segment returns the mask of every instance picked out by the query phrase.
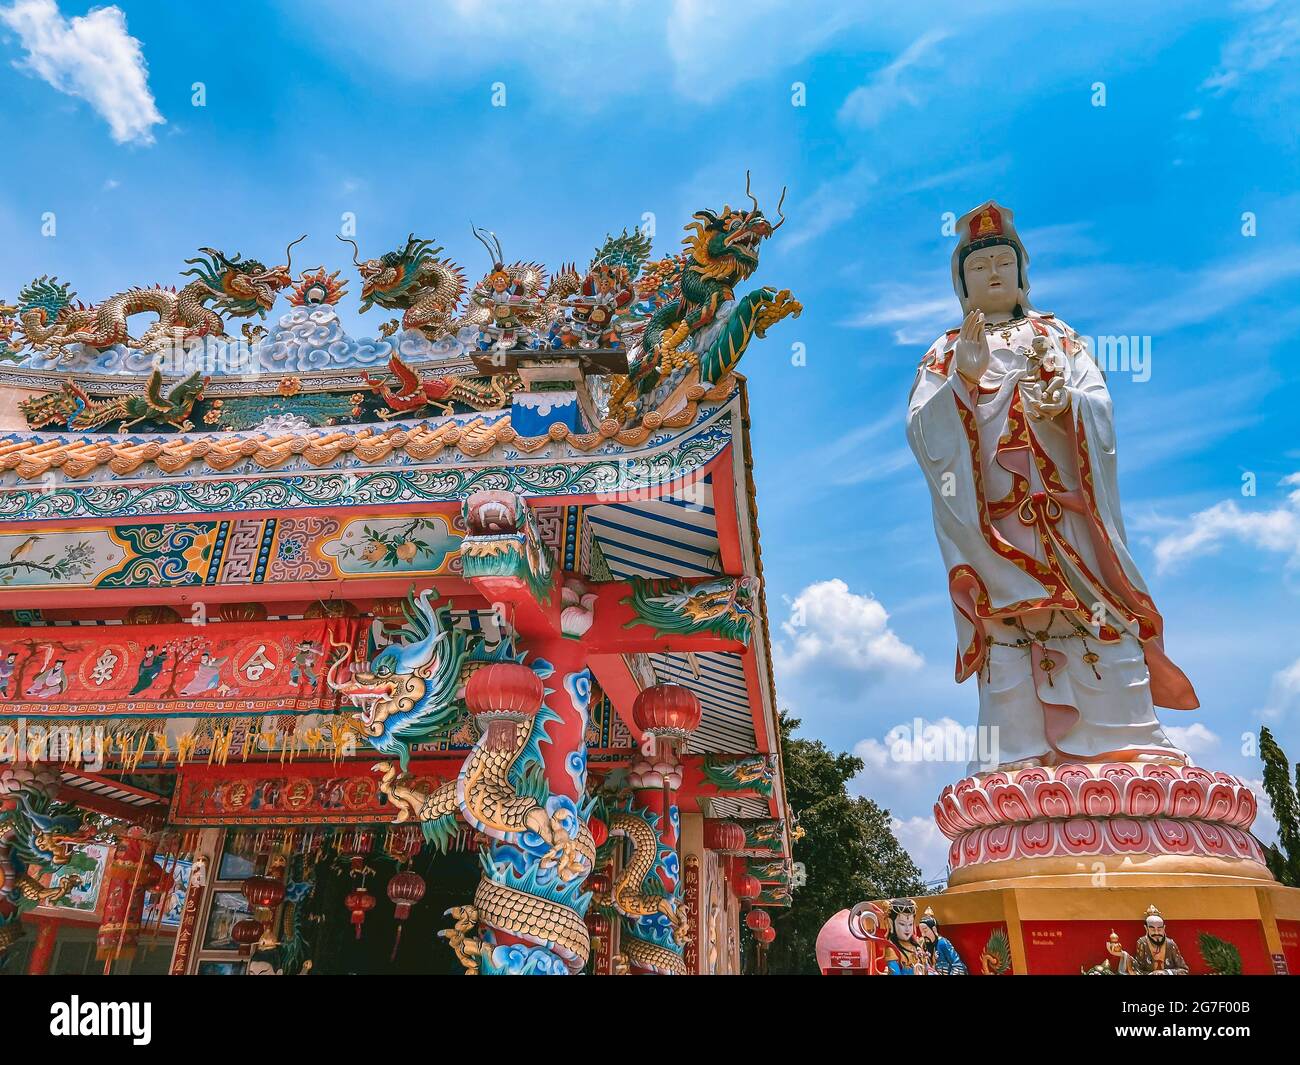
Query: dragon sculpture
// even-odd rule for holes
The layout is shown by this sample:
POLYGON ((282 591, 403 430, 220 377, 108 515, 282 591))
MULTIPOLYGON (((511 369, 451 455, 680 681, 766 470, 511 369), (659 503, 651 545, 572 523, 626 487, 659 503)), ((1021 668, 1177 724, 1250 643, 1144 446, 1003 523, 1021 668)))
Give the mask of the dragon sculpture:
POLYGON ((64 381, 61 391, 33 397, 19 402, 19 408, 33 429, 57 423, 72 431, 93 431, 119 420, 123 431, 143 422, 166 424, 185 432, 193 428, 189 417, 196 402, 201 398, 208 379, 197 371, 164 393, 161 369, 154 368, 146 382, 143 394, 95 401, 73 380, 64 381))
POLYGON ((379 417, 386 419, 413 414, 427 407, 442 408, 443 413, 453 414, 455 402, 479 411, 500 409, 510 403, 512 394, 522 386, 519 378, 512 374, 494 375, 482 381, 460 376, 421 375, 395 354, 390 357, 388 369, 396 379, 396 388, 383 379, 373 379, 366 373, 363 378, 372 391, 379 395, 389 409, 380 413, 379 417))
MULTIPOLYGON (((377 305, 385 308, 402 310, 401 328, 422 333, 434 341, 453 331, 453 317, 465 290, 465 279, 460 267, 449 260, 436 257, 443 249, 431 241, 417 238, 412 232, 403 248, 362 262, 355 240, 339 236, 339 240, 352 245, 354 262, 362 278, 362 313, 377 305)), ((385 338, 398 330, 398 321, 393 320, 381 326, 380 332, 385 338)))
MULTIPOLYGON (((494 712, 456 778, 427 793, 412 787, 392 762, 376 764, 381 792, 400 810, 396 821, 420 821, 427 839, 445 851, 459 818, 490 843, 481 853, 483 872, 472 904, 451 908, 454 926, 442 933, 469 973, 489 975, 557 975, 581 971, 590 954, 590 938, 584 919, 590 896, 583 892, 583 882, 595 863, 596 845, 587 823, 589 811, 563 796, 551 794, 546 784, 540 744, 548 742, 547 725, 559 716, 543 705, 536 714, 494 712)), ((477 662, 520 662, 505 641, 491 653, 478 656, 477 662)), ((540 659, 531 667, 540 678, 550 674, 550 666, 540 659)))
POLYGON ((373 654, 365 667, 354 669, 346 680, 341 679, 341 669, 351 660, 352 648, 346 644, 332 643, 331 650, 342 650, 327 670, 327 683, 360 709, 349 717, 368 743, 381 753, 397 757, 404 771, 409 763, 411 745, 443 734, 457 723, 460 711, 455 699, 466 654, 466 635, 452 625, 449 607, 435 610, 429 601, 438 593, 428 588, 417 597, 411 594, 404 605, 405 624, 397 634, 399 639, 373 654))
POLYGON ((149 353, 171 346, 181 347, 201 337, 225 338, 224 316, 247 317, 257 314, 265 318, 280 291, 291 284, 291 248, 304 237, 288 244, 285 265, 268 267, 258 260, 229 257, 212 248, 200 248, 201 256, 184 262, 192 268, 181 273, 196 278, 179 290, 158 286, 130 289, 90 306, 74 303, 70 286, 46 275, 30 283, 20 292, 18 313, 26 343, 61 357, 67 348, 78 344, 100 351, 120 343, 149 353), (147 311, 158 316, 137 341, 128 331, 128 318, 147 311))
POLYGON ((750 209, 699 210, 686 228, 686 253, 647 266, 645 276, 638 281, 638 290, 650 299, 653 310, 643 332, 640 355, 627 377, 617 382, 611 394, 611 409, 629 417, 636 413, 638 400, 657 393, 662 383, 675 384, 690 368, 698 369, 699 380, 715 385, 736 366, 753 336, 764 337, 766 330, 786 316, 798 316, 803 308, 787 291, 762 286, 737 300, 734 287, 748 279, 759 266, 760 245, 784 223, 782 193, 776 226, 765 217, 752 193, 747 171, 746 192, 754 206, 750 209))
POLYGON ((44 887, 39 877, 66 865, 70 860, 73 847, 91 837, 92 829, 86 825, 84 812, 56 800, 59 777, 49 766, 36 769, 8 768, 0 776, 0 872, 4 876, 0 891, 0 958, 22 935, 21 915, 32 908, 57 902, 82 883, 74 873, 62 877, 57 887, 44 887))
POLYGON ((631 853, 609 892, 608 898, 597 898, 596 902, 610 906, 623 918, 624 933, 620 943, 621 952, 633 967, 663 975, 685 975, 686 969, 683 953, 689 934, 689 914, 682 900, 676 849, 660 844, 659 816, 637 802, 635 795, 630 795, 609 817, 610 838, 621 837, 631 843, 631 853), (674 884, 672 891, 665 887, 667 881, 674 884))
POLYGON ((758 586, 756 577, 723 577, 697 584, 680 578, 649 579, 637 577, 631 579, 631 592, 621 601, 633 609, 636 616, 623 627, 647 624, 662 634, 710 634, 747 643, 753 632, 758 586))
MULTIPOLYGON (((420 823, 426 839, 445 852, 462 822, 490 842, 482 853, 483 873, 472 904, 449 910, 456 924, 444 934, 469 971, 484 974, 577 972, 585 965, 591 946, 583 918, 590 899, 581 886, 593 866, 596 847, 587 823, 587 811, 569 798, 551 793, 546 783, 540 745, 548 741, 547 726, 559 716, 543 704, 534 714, 493 712, 456 778, 430 791, 417 788, 407 773, 410 745, 460 722, 463 706, 457 696, 462 668, 502 662, 521 663, 506 640, 489 652, 480 645, 467 663, 462 634, 451 628, 448 612, 430 607, 431 589, 407 600, 407 642, 385 648, 346 681, 338 675, 347 653, 330 666, 330 685, 364 708, 355 718, 371 746, 398 759, 376 763, 380 791, 397 811, 395 823, 420 823)), ((552 673, 550 665, 539 659, 531 667, 540 679, 552 673)))

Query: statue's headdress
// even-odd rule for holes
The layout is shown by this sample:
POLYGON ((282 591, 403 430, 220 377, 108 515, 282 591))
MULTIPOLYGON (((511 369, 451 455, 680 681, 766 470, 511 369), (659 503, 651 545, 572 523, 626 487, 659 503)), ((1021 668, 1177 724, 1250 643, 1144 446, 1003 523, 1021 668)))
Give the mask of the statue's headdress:
POLYGON ((1029 256, 1015 228, 1012 211, 990 200, 962 216, 957 223, 958 242, 954 250, 952 260, 952 278, 954 288, 964 311, 969 311, 963 268, 966 257, 978 250, 999 245, 1009 246, 1015 250, 1018 258, 1018 279, 1022 309, 1028 308, 1029 279, 1028 274, 1029 256))

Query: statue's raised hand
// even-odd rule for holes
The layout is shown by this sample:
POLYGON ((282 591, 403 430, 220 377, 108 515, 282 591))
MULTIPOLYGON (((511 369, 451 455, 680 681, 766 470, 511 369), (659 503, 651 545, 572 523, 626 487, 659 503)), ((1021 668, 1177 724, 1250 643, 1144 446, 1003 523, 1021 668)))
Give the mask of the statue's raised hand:
POLYGON ((987 337, 984 331, 985 318, 980 310, 971 310, 963 321, 955 347, 955 364, 957 370, 965 380, 972 384, 977 384, 988 367, 990 352, 987 337))

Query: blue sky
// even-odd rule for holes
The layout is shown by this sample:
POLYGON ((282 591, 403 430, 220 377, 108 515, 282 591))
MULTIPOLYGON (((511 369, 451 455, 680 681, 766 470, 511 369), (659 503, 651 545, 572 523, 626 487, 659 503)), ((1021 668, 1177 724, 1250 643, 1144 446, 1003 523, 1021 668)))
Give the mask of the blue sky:
POLYGON ((1083 333, 1151 337, 1150 379, 1112 372, 1128 536, 1167 623, 1167 645, 1200 690, 1201 711, 1166 715, 1200 763, 1258 778, 1240 738, 1266 721, 1300 759, 1300 480, 1294 333, 1300 322, 1300 193, 1297 189, 1300 15, 1294 3, 1146 3, 957 4, 709 3, 636 4, 313 2, 238 7, 126 2, 93 11, 77 0, 0 0, 0 133, 9 155, 0 187, 0 297, 38 274, 56 273, 89 300, 137 283, 170 282, 200 244, 267 259, 305 230, 304 262, 347 265, 333 237, 344 211, 355 213, 363 251, 387 250, 413 229, 472 267, 482 256, 468 219, 496 229, 510 258, 582 259, 607 231, 655 218, 658 250, 671 251, 692 209, 742 200, 746 166, 766 207, 788 183, 787 226, 766 246, 757 282, 791 288, 807 309, 747 355, 764 555, 783 700, 814 734, 869 761, 860 788, 892 808, 902 836, 932 875, 943 866, 928 807, 960 765, 901 765, 884 756, 889 729, 912 720, 974 722, 976 689, 952 684, 953 630, 925 487, 904 445, 903 413, 915 366, 933 336, 958 321, 942 219, 992 197, 1013 208, 1032 259, 1033 297, 1083 333), (803 601, 806 626, 782 629, 793 602, 803 601), (494 82, 505 86, 506 107, 492 107, 494 82), (807 365, 793 365, 791 344, 804 345, 807 365), (45 213, 54 212, 56 235, 41 235, 45 213))

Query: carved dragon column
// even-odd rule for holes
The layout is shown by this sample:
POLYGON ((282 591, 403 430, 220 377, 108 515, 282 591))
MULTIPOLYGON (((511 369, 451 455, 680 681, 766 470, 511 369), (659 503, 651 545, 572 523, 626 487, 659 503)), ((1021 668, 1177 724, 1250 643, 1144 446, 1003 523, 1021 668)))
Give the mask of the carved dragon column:
MULTIPOLYGON (((560 622, 560 593, 551 556, 523 499, 511 492, 482 492, 470 496, 463 508, 468 534, 461 548, 464 575, 494 607, 505 625, 524 639, 525 654, 478 669, 466 689, 466 703, 484 731, 474 753, 466 762, 457 785, 457 804, 466 821, 493 840, 475 905, 480 939, 466 941, 478 972, 577 972, 585 965, 591 947, 584 919, 589 900, 582 887, 594 866, 595 848, 588 822, 586 732, 592 680, 581 642, 563 638, 560 622), (502 790, 499 800, 484 801, 494 788, 502 790)), ((463 935, 472 915, 462 908, 457 925, 463 935)))
POLYGON ((637 974, 682 975, 687 971, 683 953, 691 933, 690 915, 682 897, 679 845, 680 817, 675 795, 683 780, 679 749, 701 721, 701 707, 694 693, 680 685, 662 684, 641 691, 633 706, 635 724, 645 734, 641 757, 629 768, 630 797, 611 817, 610 834, 623 836, 632 842, 632 852, 612 890, 612 903, 623 919, 622 952, 631 971, 637 974))

